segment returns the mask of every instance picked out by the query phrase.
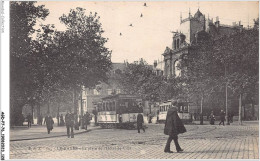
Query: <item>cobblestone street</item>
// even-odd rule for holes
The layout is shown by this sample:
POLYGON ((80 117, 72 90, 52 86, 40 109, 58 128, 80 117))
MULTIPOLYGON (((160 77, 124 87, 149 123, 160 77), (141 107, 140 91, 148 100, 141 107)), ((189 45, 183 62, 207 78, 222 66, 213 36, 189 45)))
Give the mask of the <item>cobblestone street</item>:
POLYGON ((163 134, 163 124, 147 124, 148 127, 145 133, 138 134, 136 130, 112 129, 102 129, 96 128, 86 133, 78 134, 72 139, 63 136, 51 138, 16 141, 10 141, 10 159, 132 159, 130 158, 137 159, 259 159, 259 126, 257 121, 253 123, 245 123, 241 126, 234 124, 229 126, 209 125, 186 125, 187 132, 182 135, 179 135, 179 142, 184 151, 183 153, 177 153, 174 146, 174 143, 171 144, 171 149, 175 152, 171 154, 163 152, 167 137, 167 136, 163 134))

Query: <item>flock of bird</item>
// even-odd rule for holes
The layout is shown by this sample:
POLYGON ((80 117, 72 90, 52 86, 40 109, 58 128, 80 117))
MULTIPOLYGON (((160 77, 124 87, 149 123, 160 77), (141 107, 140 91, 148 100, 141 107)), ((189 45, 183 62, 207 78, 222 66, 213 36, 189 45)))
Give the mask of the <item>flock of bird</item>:
MULTIPOLYGON (((144 7, 148 7, 146 3, 144 3, 143 7, 144 5, 144 7)), ((133 27, 134 27, 132 23, 128 26, 133 27)), ((140 16, 142 19, 143 15, 142 12, 140 16)), ((123 35, 120 31, 120 36, 122 36, 123 35)))

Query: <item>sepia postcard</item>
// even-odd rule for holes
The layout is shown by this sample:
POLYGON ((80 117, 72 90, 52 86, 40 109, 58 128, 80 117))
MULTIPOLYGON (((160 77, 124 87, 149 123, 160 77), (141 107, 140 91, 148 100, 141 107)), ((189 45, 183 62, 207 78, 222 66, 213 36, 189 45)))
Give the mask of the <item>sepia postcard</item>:
POLYGON ((24 159, 64 160, 69 159, 150 159, 154 160, 177 159, 188 160, 199 159, 240 159, 259 160, 259 1, 93 1, 14 1, 1 1, 1 160, 24 159))

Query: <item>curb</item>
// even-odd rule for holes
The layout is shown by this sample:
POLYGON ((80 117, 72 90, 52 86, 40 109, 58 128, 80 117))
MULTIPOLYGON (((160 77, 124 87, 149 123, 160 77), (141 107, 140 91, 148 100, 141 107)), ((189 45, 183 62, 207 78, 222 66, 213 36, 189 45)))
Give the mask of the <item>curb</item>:
MULTIPOLYGON (((62 134, 64 135, 50 136, 38 138, 32 138, 18 139, 13 139, 11 140, 10 138, 10 142, 14 141, 18 141, 31 140, 35 140, 42 139, 51 138, 60 137, 67 136, 67 134, 62 134)), ((90 129, 88 130, 76 133, 73 134, 76 135, 85 133, 89 132, 93 130, 98 130, 96 129, 90 129)))

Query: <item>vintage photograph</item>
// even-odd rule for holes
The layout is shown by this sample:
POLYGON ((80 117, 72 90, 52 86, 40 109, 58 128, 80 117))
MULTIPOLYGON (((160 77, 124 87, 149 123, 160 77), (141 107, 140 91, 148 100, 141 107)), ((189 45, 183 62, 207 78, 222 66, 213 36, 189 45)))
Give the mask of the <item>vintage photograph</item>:
POLYGON ((10 139, 8 159, 156 159, 259 159, 259 1, 114 1, 11 1, 4 3, 9 3, 10 41, 10 139))

